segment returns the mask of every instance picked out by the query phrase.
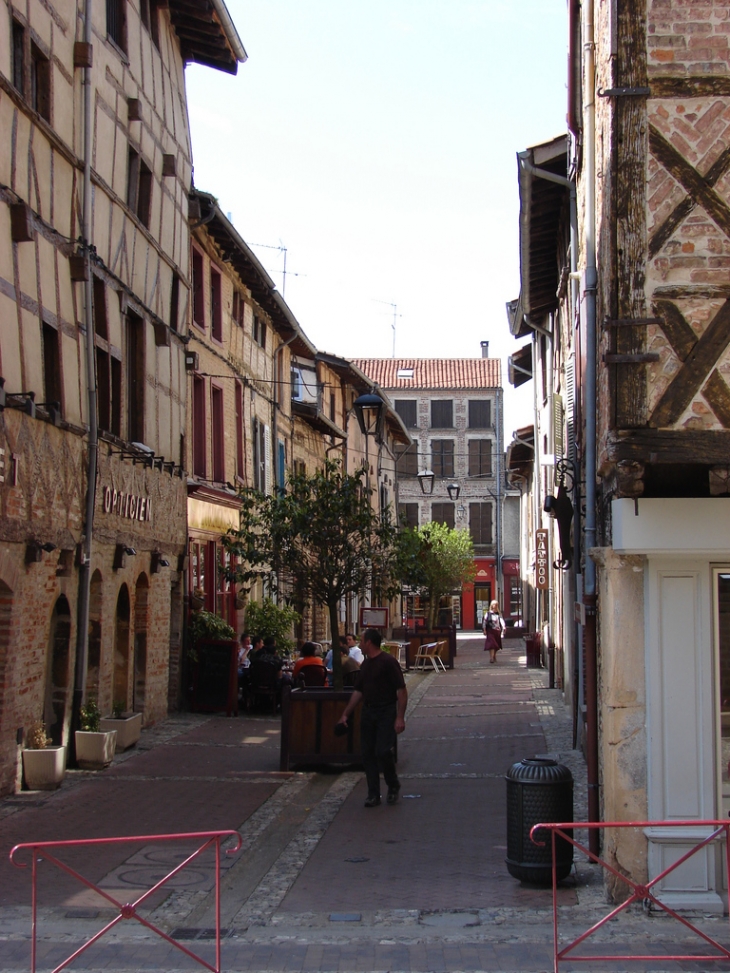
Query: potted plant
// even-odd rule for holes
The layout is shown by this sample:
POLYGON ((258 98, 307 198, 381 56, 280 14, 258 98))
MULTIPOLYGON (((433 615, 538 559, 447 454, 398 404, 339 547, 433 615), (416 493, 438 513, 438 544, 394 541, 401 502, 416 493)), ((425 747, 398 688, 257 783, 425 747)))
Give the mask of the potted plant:
POLYGON ((116 730, 102 731, 100 725, 101 719, 98 705, 94 699, 90 699, 81 707, 80 716, 81 729, 75 732, 76 759, 80 768, 93 770, 102 769, 111 763, 115 752, 116 740, 116 730))
POLYGON ((112 706, 112 715, 100 719, 100 730, 105 732, 116 731, 116 748, 115 752, 119 753, 135 745, 140 740, 142 724, 142 712, 125 711, 125 705, 123 701, 117 699, 112 706))
POLYGON ((66 746, 54 746, 46 733, 46 727, 42 720, 32 724, 26 736, 26 747, 22 752, 23 771, 26 785, 30 790, 51 790, 59 787, 64 778, 66 766, 66 746))

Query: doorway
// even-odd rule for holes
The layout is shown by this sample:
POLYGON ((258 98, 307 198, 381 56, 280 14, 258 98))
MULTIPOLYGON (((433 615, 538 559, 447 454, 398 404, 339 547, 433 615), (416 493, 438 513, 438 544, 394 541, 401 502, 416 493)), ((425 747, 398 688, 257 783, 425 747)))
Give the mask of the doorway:
POLYGON ((113 692, 112 705, 122 704, 124 710, 128 709, 129 689, 129 663, 130 605, 129 593, 126 583, 121 587, 118 597, 116 610, 114 656, 113 692))
POLYGON ((62 745, 65 738, 68 708, 70 661, 71 612, 67 598, 62 595, 56 601, 51 618, 47 661, 44 718, 47 732, 56 746, 62 745))
POLYGON ((475 608, 474 628, 478 630, 482 629, 482 620, 484 615, 488 611, 489 605, 492 599, 492 587, 491 582, 485 583, 475 584, 474 588, 475 608))
POLYGON ((133 712, 144 712, 146 685, 147 651, 148 605, 149 582, 143 573, 138 579, 135 590, 134 635, 134 661, 133 712))

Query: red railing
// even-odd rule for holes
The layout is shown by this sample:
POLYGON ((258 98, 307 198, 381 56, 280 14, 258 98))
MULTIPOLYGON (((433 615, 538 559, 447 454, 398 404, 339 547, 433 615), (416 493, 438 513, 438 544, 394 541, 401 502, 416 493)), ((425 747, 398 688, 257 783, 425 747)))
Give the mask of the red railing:
POLYGON ((725 841, 726 874, 730 874, 730 845, 729 838, 730 821, 709 820, 701 821, 691 821, 539 823, 531 828, 530 837, 534 844, 542 847, 547 843, 536 839, 536 832, 543 830, 551 833, 554 952, 554 973, 559 973, 559 962, 567 958, 574 962, 621 961, 673 961, 714 962, 730 960, 730 948, 719 943, 658 898, 652 889, 699 851, 718 839, 725 841), (587 855, 589 859, 600 865, 628 887, 630 895, 625 900, 574 940, 561 948, 558 931, 556 837, 562 838, 587 855), (639 829, 684 828, 710 828, 709 833, 687 852, 645 884, 635 882, 572 837, 573 829, 641 828, 639 829), (686 954, 606 954, 576 955, 571 952, 598 930, 636 902, 644 906, 649 903, 678 921, 718 952, 710 955, 686 954))
POLYGON ((54 865, 106 900, 119 910, 119 914, 52 971, 56 973, 67 966, 123 920, 134 919, 214 973, 221 973, 220 900, 220 874, 221 842, 229 838, 236 838, 236 845, 225 850, 227 854, 234 854, 241 846, 241 836, 236 830, 74 840, 17 844, 10 852, 10 861, 18 868, 28 868, 27 864, 16 860, 16 854, 26 850, 31 854, 32 902, 31 973, 36 971, 37 908, 37 862, 44 860, 54 865), (214 966, 165 933, 138 913, 138 908, 195 859, 212 846, 215 851, 215 869, 216 957, 214 966), (105 889, 100 887, 53 854, 52 850, 93 846, 137 843, 146 844, 175 841, 202 841, 201 845, 166 875, 131 903, 121 903, 105 889))

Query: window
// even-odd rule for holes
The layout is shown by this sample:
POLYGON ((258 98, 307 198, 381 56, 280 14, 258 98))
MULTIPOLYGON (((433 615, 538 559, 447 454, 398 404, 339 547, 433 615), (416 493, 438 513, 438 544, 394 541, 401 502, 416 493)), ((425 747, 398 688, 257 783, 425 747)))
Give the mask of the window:
POLYGON ((493 543, 492 530, 492 503, 469 503, 469 520, 470 532, 473 543, 477 546, 491 545, 493 543))
POLYGON ((468 472, 469 476, 492 476, 492 444, 490 439, 472 439, 468 441, 468 462, 469 460, 468 472))
POLYGON ((159 0, 141 0, 140 7, 140 16, 143 24, 150 34, 155 47, 159 49, 159 0))
POLYGON ((145 439, 144 422, 145 396, 144 320, 133 312, 127 311, 127 387, 128 441, 144 443, 145 439))
POLYGON ((244 415, 243 392, 243 387, 241 383, 237 381, 235 383, 235 413, 236 435, 236 472, 238 477, 243 479, 245 466, 243 428, 244 415))
POLYGON ((170 301, 170 318, 169 322, 171 330, 177 332, 179 321, 179 299, 180 279, 177 273, 173 272, 171 284, 170 301))
POLYGON ((263 493, 266 492, 266 475, 267 465, 266 460, 267 430, 266 426, 255 417, 252 420, 253 469, 253 488, 263 493))
POLYGON ((100 429, 111 434, 121 437, 121 406, 122 374, 121 362, 113 353, 108 343, 108 326, 105 283, 101 278, 94 276, 92 280, 93 292, 93 317, 95 336, 95 347, 97 378, 97 416, 100 429))
POLYGON ((44 373, 44 399, 46 403, 61 402, 61 369, 59 343, 59 337, 57 331, 50 325, 43 323, 42 328, 43 359, 44 373))
POLYGON ((212 453, 213 467, 213 480, 220 483, 225 482, 225 450, 224 427, 224 408, 223 389, 212 385, 211 390, 212 453))
POLYGON ((125 0, 106 0, 106 23, 107 37, 113 41, 121 51, 126 51, 126 31, 125 0))
POLYGON ((491 402, 488 400, 469 400, 468 405, 468 427, 471 429, 486 429, 491 427, 491 402))
POLYGON ((452 529, 454 528, 454 511, 455 505, 451 502, 439 502, 431 504, 431 520, 435 522, 441 523, 452 529))
POLYGON ((452 400, 431 400, 431 428, 453 428, 453 404, 452 400))
POLYGON ((419 473, 418 464, 418 445, 415 443, 407 447, 401 446, 396 446, 396 470, 399 476, 415 476, 419 473))
POLYGON ((192 275, 193 297, 193 319, 195 324, 201 329, 205 330, 204 292, 203 285, 204 275, 202 254, 197 250, 193 248, 192 257, 192 275))
POLYGON ((193 425, 192 431, 193 471, 195 476, 205 479, 207 471, 206 440, 206 418, 205 381, 202 377, 195 375, 193 379, 192 411, 193 425))
POLYGON ((34 110, 46 120, 50 122, 51 89, 51 66, 49 60, 35 44, 31 42, 31 56, 30 60, 31 72, 31 104, 34 110))
POLYGON ((150 218, 152 187, 152 174, 149 168, 140 157, 138 152, 130 146, 128 153, 128 167, 127 204, 144 226, 149 227, 150 218))
POLYGON ((418 428, 417 413, 418 400, 400 400, 396 399, 394 402, 395 410, 403 422, 407 429, 418 428))
POLYGON ((414 371, 413 367, 407 368, 407 367, 397 368, 397 379, 413 379, 414 371))
POLYGON ((245 303, 242 296, 239 291, 234 290, 232 304, 232 317, 234 321, 238 326, 243 327, 244 319, 245 303))
POLYGON ((431 468, 436 477, 454 477, 454 440, 431 440, 431 468))
POLYGON ((210 271, 210 301, 211 323, 211 335, 216 340, 222 342, 223 338, 222 321, 222 287, 221 274, 211 266, 210 271))
POLYGON ((291 394, 291 399, 299 402, 302 398, 302 383, 300 369, 291 368, 290 374, 291 394))
POLYGON ((12 30, 12 74, 13 84, 17 91, 23 94, 25 89, 24 78, 25 54, 25 28, 17 21, 13 19, 12 30))
POLYGON ((402 525, 411 528, 417 528, 419 524, 419 507, 418 503, 403 503, 398 506, 399 521, 402 525))
POLYGON ((252 334, 253 340, 263 348, 266 348, 266 322, 257 315, 254 315, 253 320, 252 334))

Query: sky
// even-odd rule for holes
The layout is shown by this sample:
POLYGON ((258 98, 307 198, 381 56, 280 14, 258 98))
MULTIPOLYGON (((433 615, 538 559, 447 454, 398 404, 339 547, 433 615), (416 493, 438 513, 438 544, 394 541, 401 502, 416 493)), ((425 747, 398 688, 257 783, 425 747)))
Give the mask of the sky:
POLYGON ((501 358, 505 395, 505 437, 531 420, 532 382, 515 391, 507 382, 506 359, 519 345, 509 334, 504 304, 519 293, 517 152, 565 132, 567 37, 567 0, 226 0, 248 58, 235 77, 193 64, 186 69, 196 188, 212 193, 272 276, 306 334, 320 350, 346 357, 391 357, 413 357, 478 357, 482 340, 489 340, 489 356, 501 358))

